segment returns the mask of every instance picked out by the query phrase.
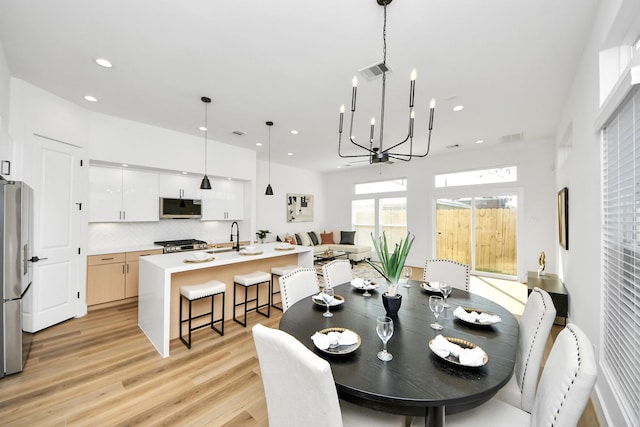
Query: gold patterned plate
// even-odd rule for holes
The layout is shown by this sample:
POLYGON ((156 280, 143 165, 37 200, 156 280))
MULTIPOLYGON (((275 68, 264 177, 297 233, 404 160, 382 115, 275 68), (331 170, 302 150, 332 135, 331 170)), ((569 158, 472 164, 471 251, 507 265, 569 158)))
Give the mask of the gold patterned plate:
POLYGON ((287 247, 278 247, 280 246, 275 247, 275 250, 284 251, 293 250, 295 247, 292 245, 291 245, 287 247))
MULTIPOLYGON (((323 350, 316 346, 316 348, 326 354, 333 355, 345 355, 350 354, 354 352, 360 347, 361 343, 361 339, 360 335, 351 330, 357 337, 357 343, 350 345, 340 345, 333 347, 328 348, 323 350)), ((318 331, 319 333, 326 334, 330 332, 343 332, 348 330, 347 328, 337 327, 330 327, 318 331)))
MULTIPOLYGON (((478 365, 468 365, 460 363, 459 358, 450 354, 445 357, 440 356, 433 348, 433 339, 429 341, 429 346, 433 353, 438 357, 443 360, 447 362, 461 367, 470 368, 477 368, 486 365, 488 362, 488 356, 485 351, 482 364, 478 365)), ((461 339, 453 337, 443 337, 450 342, 459 346, 464 349, 472 349, 477 347, 476 345, 468 341, 461 339)))
POLYGON ((242 250, 238 252, 240 253, 238 254, 248 256, 256 255, 259 255, 263 253, 263 251, 250 252, 242 251, 242 250))
POLYGON ((187 258, 182 261, 185 263, 201 263, 213 261, 216 258, 214 257, 208 257, 203 259, 187 258))
MULTIPOLYGON (((340 295, 334 295, 334 300, 331 304, 330 302, 330 307, 336 307, 342 305, 344 302, 344 297, 340 295)), ((322 300, 321 298, 317 298, 317 295, 313 295, 315 296, 312 296, 312 301, 317 305, 321 307, 326 308, 326 304, 322 300)))
POLYGON ((432 287, 428 282, 424 282, 420 284, 420 288, 428 292, 432 293, 436 293, 440 294, 441 292, 439 287, 432 287))
MULTIPOLYGON (((481 322, 477 320, 475 321, 470 321, 461 317, 460 318, 454 310, 453 314, 456 319, 468 324, 478 326, 492 326, 496 324, 498 322, 481 322)), ((493 313, 471 308, 465 307, 459 306, 468 313, 474 312, 474 311, 478 313, 478 314, 482 314, 493 315, 493 313)))

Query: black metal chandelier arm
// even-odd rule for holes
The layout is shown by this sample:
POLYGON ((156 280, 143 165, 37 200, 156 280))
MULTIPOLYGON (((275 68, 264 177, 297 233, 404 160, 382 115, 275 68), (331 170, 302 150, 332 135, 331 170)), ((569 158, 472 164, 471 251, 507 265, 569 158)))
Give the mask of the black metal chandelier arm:
POLYGON ((430 150, 431 132, 430 130, 428 134, 427 148, 425 153, 423 154, 413 154, 411 151, 411 154, 401 153, 387 153, 391 159, 392 158, 397 159, 397 160, 408 161, 415 157, 419 158, 423 158, 427 156, 428 156, 430 150), (404 158, 399 157, 399 156, 403 156, 404 158))

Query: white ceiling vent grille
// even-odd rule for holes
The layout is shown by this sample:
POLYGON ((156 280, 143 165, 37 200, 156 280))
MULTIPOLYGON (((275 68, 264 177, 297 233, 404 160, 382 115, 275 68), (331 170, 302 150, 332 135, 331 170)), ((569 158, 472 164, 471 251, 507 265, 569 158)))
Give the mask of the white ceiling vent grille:
POLYGON ((525 138, 524 137, 523 133, 514 133, 516 134, 505 135, 501 137, 500 138, 500 143, 507 143, 521 141, 525 138))
POLYGON ((389 73, 392 70, 388 66, 383 63, 378 63, 359 70, 359 73, 366 77, 369 80, 373 80, 381 76, 385 72, 389 73))

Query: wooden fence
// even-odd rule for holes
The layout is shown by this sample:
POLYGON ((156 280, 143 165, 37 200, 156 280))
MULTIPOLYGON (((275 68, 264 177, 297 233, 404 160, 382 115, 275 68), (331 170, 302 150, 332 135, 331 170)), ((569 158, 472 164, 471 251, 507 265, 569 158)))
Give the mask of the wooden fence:
MULTIPOLYGON (((475 253, 476 259, 475 270, 510 275, 517 275, 517 256, 516 209, 506 208, 481 208, 475 210, 475 253)), ((471 265, 471 210, 458 208, 439 208, 437 210, 437 249, 436 253, 438 258, 445 258, 471 265)))

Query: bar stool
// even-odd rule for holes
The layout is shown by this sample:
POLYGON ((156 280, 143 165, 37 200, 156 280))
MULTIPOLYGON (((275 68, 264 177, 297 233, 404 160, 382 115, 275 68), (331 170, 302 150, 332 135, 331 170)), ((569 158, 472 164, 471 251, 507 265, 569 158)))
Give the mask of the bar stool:
POLYGON ((280 294, 280 283, 278 279, 278 289, 276 292, 275 286, 276 282, 275 281, 275 275, 280 277, 292 272, 303 267, 296 265, 284 265, 286 266, 274 267, 271 270, 272 291, 271 296, 271 306, 281 311, 283 310, 281 306, 280 307, 274 304, 273 297, 278 294, 280 294))
POLYGON ((258 313, 266 317, 270 317, 270 307, 271 279, 270 274, 262 271, 257 271, 252 273, 234 276, 234 310, 233 317, 235 321, 246 328, 247 313, 254 310, 258 313), (261 284, 267 284, 267 302, 262 304, 259 301, 259 290, 261 284), (244 301, 237 302, 237 291, 239 285, 244 289, 244 301), (244 321, 241 321, 236 317, 237 307, 243 306, 244 312, 244 321), (249 288, 256 286, 256 296, 252 299, 248 299, 249 288), (251 308, 248 308, 248 304, 255 301, 255 306, 251 308), (267 307, 267 312, 265 313, 258 309, 267 307))
POLYGON ((217 332, 222 336, 224 335, 224 313, 226 284, 216 280, 212 280, 205 283, 193 285, 182 286, 180 289, 180 300, 179 317, 180 339, 190 350, 191 344, 192 331, 208 326, 217 332), (195 300, 211 297, 211 311, 195 316, 192 315, 192 304, 195 300), (222 316, 218 319, 214 319, 214 301, 216 295, 222 295, 222 316), (211 322, 194 327, 192 327, 192 321, 199 318, 203 317, 211 315, 211 322), (189 318, 183 319, 183 299, 189 301, 189 318), (188 322, 188 342, 183 338, 182 329, 182 324, 188 322), (215 323, 220 323, 220 329, 215 327, 215 323))

